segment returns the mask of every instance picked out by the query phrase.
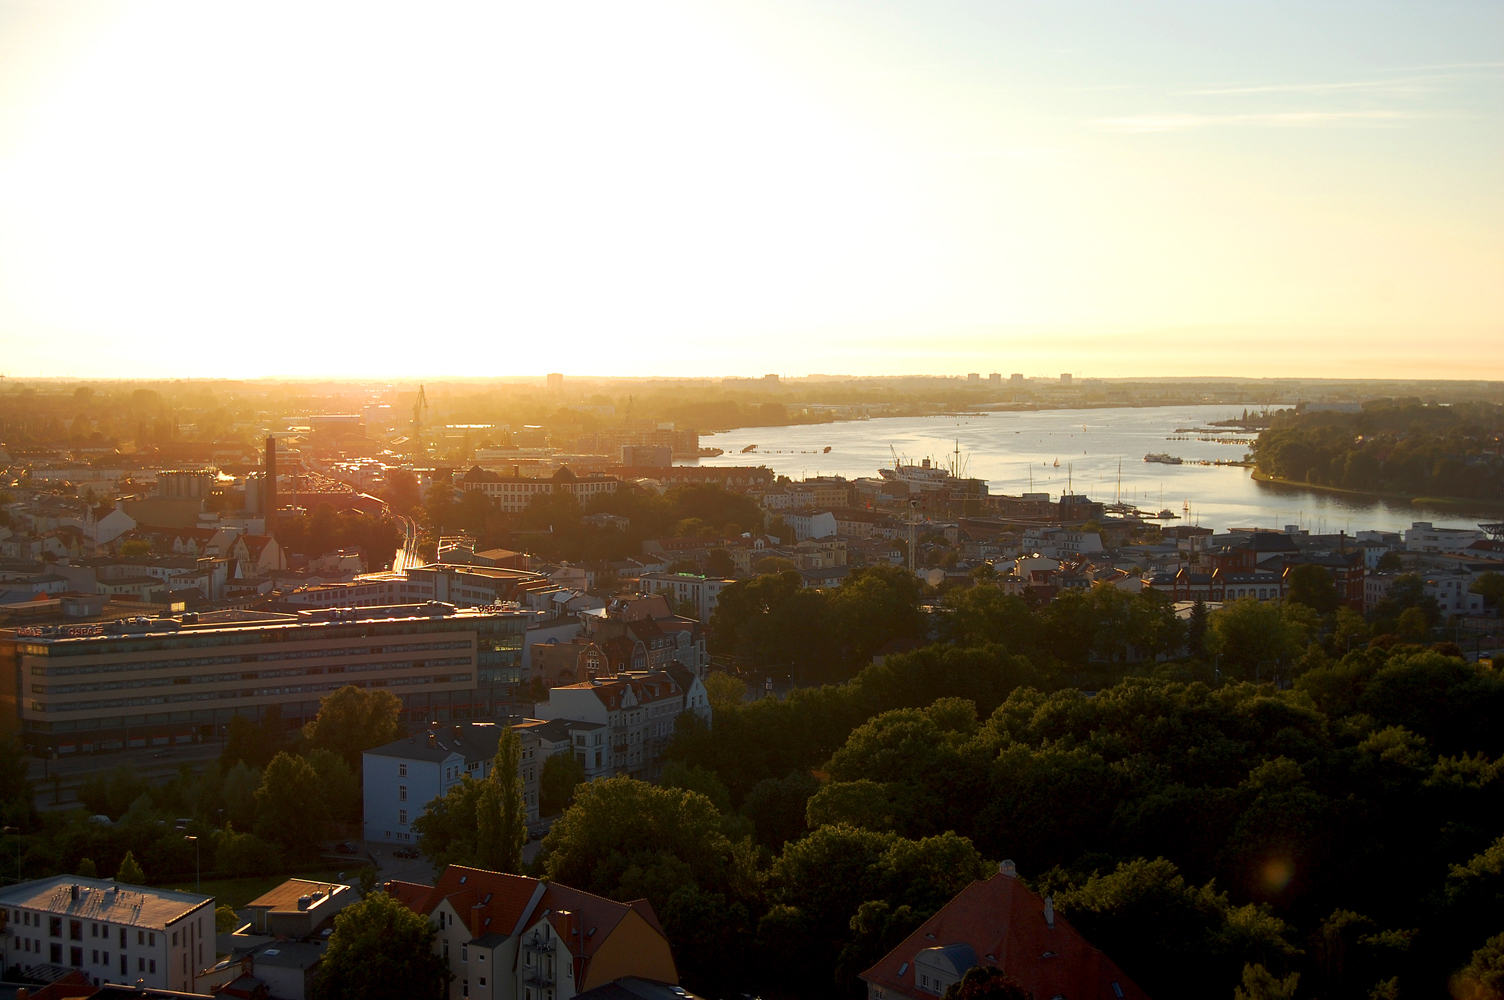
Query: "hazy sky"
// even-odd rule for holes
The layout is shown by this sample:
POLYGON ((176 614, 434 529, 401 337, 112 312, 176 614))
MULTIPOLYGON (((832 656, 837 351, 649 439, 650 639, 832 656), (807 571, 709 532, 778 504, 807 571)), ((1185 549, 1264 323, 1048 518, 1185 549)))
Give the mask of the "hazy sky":
POLYGON ((0 373, 153 376, 492 374, 1002 373, 1344 375, 1504 378, 1504 3, 1409 2, 811 2, 311 4, 129 3, 0 0, 0 373))

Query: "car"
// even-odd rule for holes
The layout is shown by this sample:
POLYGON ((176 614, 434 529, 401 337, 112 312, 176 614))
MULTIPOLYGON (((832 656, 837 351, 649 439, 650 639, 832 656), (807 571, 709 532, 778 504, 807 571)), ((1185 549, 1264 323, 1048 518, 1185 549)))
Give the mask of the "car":
POLYGON ((348 855, 358 854, 360 852, 357 846, 349 842, 340 842, 335 844, 334 849, 336 853, 348 855))
POLYGON ((175 749, 171 747, 167 747, 154 753, 152 758, 163 758, 175 755, 175 749))
POLYGON ((540 841, 545 836, 547 831, 542 829, 529 831, 529 841, 540 841))
POLYGON ((414 859, 418 858, 420 853, 416 847, 402 847, 393 851, 393 856, 398 858, 409 859, 414 859))

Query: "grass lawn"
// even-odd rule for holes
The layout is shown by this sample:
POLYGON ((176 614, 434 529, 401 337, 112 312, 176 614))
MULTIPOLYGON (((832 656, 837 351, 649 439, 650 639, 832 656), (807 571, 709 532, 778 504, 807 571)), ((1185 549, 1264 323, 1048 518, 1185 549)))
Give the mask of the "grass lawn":
MULTIPOLYGON (((350 869, 343 870, 346 876, 344 880, 337 879, 341 869, 321 869, 268 876, 222 879, 207 879, 203 881, 201 891, 205 894, 215 896, 216 906, 227 904, 236 909, 243 908, 247 903, 291 878, 297 878, 315 881, 352 883, 358 875, 358 866, 352 865, 350 869)), ((175 883, 164 888, 188 892, 196 891, 192 879, 185 882, 175 883)))

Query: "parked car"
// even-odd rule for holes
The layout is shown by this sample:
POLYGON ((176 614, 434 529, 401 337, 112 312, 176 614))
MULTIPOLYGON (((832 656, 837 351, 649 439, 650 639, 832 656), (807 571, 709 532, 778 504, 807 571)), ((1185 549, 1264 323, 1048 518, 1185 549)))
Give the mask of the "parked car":
POLYGON ((400 847, 393 851, 393 856, 398 858, 409 859, 415 859, 419 857, 420 851, 415 847, 400 847))
POLYGON ((360 853, 359 847, 352 843, 348 842, 340 842, 335 844, 334 849, 336 853, 348 855, 352 855, 360 853))
POLYGON ((529 832, 528 839, 531 841, 540 841, 546 835, 547 831, 543 829, 536 829, 529 832))

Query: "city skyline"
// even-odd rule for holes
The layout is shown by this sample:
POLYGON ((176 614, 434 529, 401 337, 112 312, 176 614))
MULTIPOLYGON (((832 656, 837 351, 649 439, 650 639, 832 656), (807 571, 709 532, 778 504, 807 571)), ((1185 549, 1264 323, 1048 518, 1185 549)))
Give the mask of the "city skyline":
POLYGON ((1498 189, 1504 68, 1497 51, 1504 12, 1481 4, 1381 5, 1363 10, 1278 4, 805 6, 646 4, 500 12, 460 5, 413 20, 388 9, 260 7, 255 17, 179 4, 68 7, 0 1, 0 367, 9 377, 513 376, 561 369, 630 377, 826 372, 860 375, 1075 372, 1102 377, 1195 376, 1503 378, 1504 195, 1498 189))

